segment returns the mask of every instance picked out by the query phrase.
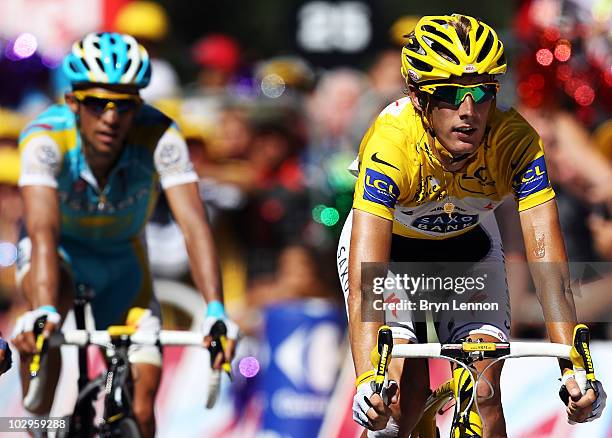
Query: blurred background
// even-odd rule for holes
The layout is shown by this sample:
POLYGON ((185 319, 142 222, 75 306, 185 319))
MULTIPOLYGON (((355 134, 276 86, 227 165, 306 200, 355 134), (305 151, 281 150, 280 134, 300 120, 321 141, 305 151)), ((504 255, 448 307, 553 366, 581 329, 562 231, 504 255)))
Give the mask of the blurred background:
MULTIPOLYGON (((143 94, 146 100, 175 119, 186 137, 217 239, 228 312, 246 335, 238 351, 232 386, 225 381, 222 397, 213 411, 203 409, 208 358, 203 353, 170 348, 164 354, 165 372, 157 407, 159 436, 279 437, 355 437, 359 433, 350 416, 354 376, 347 350, 345 313, 335 265, 336 242, 352 201, 354 179, 345 169, 355 157, 362 136, 379 111, 405 93, 399 63, 403 39, 421 15, 459 13, 475 16, 495 27, 506 47, 509 63, 497 104, 516 107, 542 136, 571 266, 579 320, 590 322, 595 339, 595 361, 604 375, 599 377, 610 389, 612 352, 612 272, 608 268, 612 249, 612 0, 443 1, 411 2, 396 0, 267 0, 234 2, 103 0, 1 0, 0 5, 0 330, 7 336, 26 305, 13 284, 15 249, 23 212, 16 184, 19 172, 17 140, 23 126, 47 106, 61 100, 68 85, 58 66, 74 41, 90 31, 109 30, 132 34, 147 48, 153 59, 153 81, 143 94)), ((180 232, 162 197, 147 228, 149 255, 156 277, 156 289, 164 306, 165 328, 194 328, 204 312, 189 276, 187 256, 180 232)), ((611 415, 589 425, 570 428, 555 394, 558 388, 554 361, 535 363, 534 384, 543 389, 534 395, 529 384, 503 394, 510 437, 577 436, 612 437, 611 415)), ((529 279, 514 201, 510 199, 496 212, 504 240, 513 313, 513 337, 543 339, 541 311, 529 279)), ((15 370, 0 378, 0 411, 5 415, 23 415, 15 370)), ((53 412, 61 416, 69 412, 76 385, 66 376, 53 412)), ((525 381, 525 364, 508 363, 503 379, 525 381)), ((432 382, 440 381, 447 374, 448 365, 432 363, 432 382)))

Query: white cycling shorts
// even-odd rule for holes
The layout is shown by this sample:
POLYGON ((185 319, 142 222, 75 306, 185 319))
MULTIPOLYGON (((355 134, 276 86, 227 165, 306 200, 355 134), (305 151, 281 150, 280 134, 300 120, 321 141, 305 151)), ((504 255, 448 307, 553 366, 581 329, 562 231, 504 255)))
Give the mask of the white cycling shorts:
MULTIPOLYGON (((483 289, 460 294, 454 293, 448 302, 449 310, 437 308, 434 316, 430 316, 433 310, 391 310, 385 306, 385 317, 387 325, 391 327, 394 338, 406 339, 414 343, 431 341, 424 332, 425 327, 434 327, 439 342, 446 343, 454 342, 469 336, 477 338, 479 334, 492 336, 504 342, 508 341, 510 329, 510 307, 501 237, 494 215, 490 214, 481 221, 480 225, 462 235, 442 240, 416 239, 393 235, 391 249, 391 264, 406 262, 421 262, 430 263, 451 261, 468 262, 469 267, 465 272, 466 277, 482 277, 482 272, 486 272, 483 289), (426 312, 435 323, 424 324, 426 312)), ((346 221, 341 234, 337 251, 337 268, 348 312, 348 296, 349 292, 348 271, 353 212, 351 212, 346 221)), ((390 289, 386 288, 381 297, 385 303, 414 301, 414 296, 400 286, 390 289)), ((387 277, 396 275, 389 269, 387 277)))

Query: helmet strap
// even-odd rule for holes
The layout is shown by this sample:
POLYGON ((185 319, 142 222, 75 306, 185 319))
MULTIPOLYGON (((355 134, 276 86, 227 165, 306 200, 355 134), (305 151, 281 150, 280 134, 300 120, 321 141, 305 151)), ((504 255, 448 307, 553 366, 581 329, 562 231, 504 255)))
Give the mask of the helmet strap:
POLYGON ((428 134, 434 139, 436 138, 435 132, 430 122, 431 109, 430 108, 431 101, 429 97, 424 96, 422 92, 417 95, 417 98, 421 107, 421 115, 423 122, 423 124, 428 134))

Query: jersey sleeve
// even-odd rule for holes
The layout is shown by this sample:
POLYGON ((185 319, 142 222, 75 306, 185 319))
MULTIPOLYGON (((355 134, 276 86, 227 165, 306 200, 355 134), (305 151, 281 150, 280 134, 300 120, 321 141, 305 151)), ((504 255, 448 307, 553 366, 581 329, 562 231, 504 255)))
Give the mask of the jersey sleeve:
POLYGON ((174 125, 171 125, 160 138, 155 148, 154 157, 154 161, 156 170, 160 176, 160 181, 163 189, 178 185, 195 182, 199 179, 191 162, 186 142, 174 125))
POLYGON ((499 141, 505 142, 506 158, 501 160, 505 170, 507 189, 514 197, 518 204, 518 210, 523 211, 541 204, 553 198, 555 194, 550 182, 541 139, 534 129, 522 117, 516 113, 511 122, 504 128, 499 141))
POLYGON ((386 219, 393 220, 395 206, 406 190, 406 173, 403 169, 402 163, 404 162, 401 155, 400 146, 405 144, 405 134, 399 126, 387 122, 385 116, 378 118, 370 128, 362 140, 358 178, 356 183, 353 204, 353 208, 367 212, 386 219))
POLYGON ((62 157, 59 145, 51 136, 44 134, 29 136, 22 140, 19 146, 20 152, 20 175, 18 184, 20 187, 32 185, 39 185, 57 188, 57 177, 61 169, 62 157))

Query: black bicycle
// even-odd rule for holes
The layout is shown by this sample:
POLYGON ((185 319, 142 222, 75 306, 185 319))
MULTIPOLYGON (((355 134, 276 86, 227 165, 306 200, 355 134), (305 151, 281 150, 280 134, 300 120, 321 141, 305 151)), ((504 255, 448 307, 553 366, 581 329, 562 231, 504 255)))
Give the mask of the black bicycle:
MULTIPOLYGON (((74 308, 77 330, 56 332, 46 341, 41 334, 47 317, 38 318, 34 333, 42 353, 34 355, 30 368, 30 386, 24 401, 25 408, 31 407, 41 399, 41 393, 45 386, 44 371, 46 358, 45 354, 48 348, 64 345, 76 345, 78 349, 78 394, 73 413, 65 418, 67 427, 57 430, 57 438, 79 438, 97 436, 102 438, 119 437, 136 438, 141 436, 137 423, 133 415, 133 380, 128 355, 129 345, 170 345, 203 347, 204 337, 200 332, 163 330, 158 333, 136 333, 136 328, 132 326, 111 326, 101 331, 85 331, 85 309, 89 301, 90 293, 82 292, 75 300, 74 308), (107 365, 107 370, 92 380, 88 379, 87 349, 88 345, 96 345, 104 348, 107 365), (100 422, 95 423, 96 412, 93 404, 101 391, 104 395, 104 406, 100 422)), ((226 328, 222 322, 218 320, 212 331, 213 341, 208 349, 210 353, 211 363, 225 342, 226 328)), ((219 389, 220 370, 213 370, 209 384, 207 407, 212 407, 216 401, 219 389)))

